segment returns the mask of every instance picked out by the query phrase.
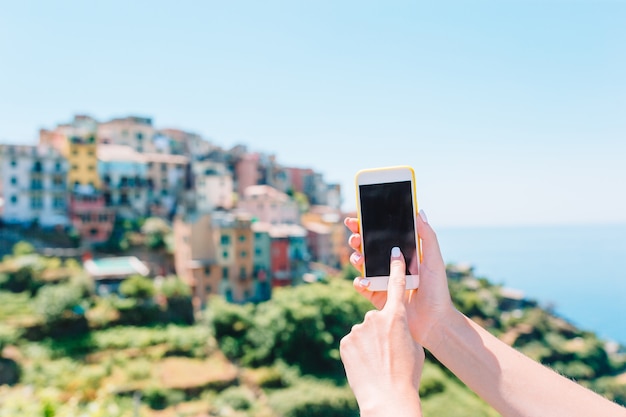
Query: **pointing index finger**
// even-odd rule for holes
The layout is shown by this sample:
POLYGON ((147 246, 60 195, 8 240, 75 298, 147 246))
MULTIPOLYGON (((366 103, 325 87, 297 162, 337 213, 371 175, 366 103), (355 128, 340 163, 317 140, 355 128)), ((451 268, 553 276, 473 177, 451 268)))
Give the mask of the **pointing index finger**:
POLYGON ((396 308, 404 303, 405 292, 406 290, 406 273, 405 260, 400 248, 394 247, 391 252, 390 269, 390 274, 388 284, 387 302, 384 308, 396 308))

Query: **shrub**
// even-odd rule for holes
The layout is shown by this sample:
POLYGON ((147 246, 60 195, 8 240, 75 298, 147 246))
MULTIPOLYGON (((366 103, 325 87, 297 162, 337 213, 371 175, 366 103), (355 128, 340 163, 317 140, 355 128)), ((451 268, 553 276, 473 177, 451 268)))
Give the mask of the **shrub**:
POLYGON ((155 410, 161 410, 166 408, 171 405, 184 401, 184 394, 180 391, 168 389, 160 387, 150 387, 143 391, 142 396, 142 401, 146 403, 151 408, 155 410))
POLYGON ((311 378, 307 378, 302 380, 297 384, 292 387, 274 392, 270 396, 270 406, 283 417, 357 417, 359 414, 356 401, 352 393, 348 387, 337 387, 330 383, 317 380, 311 378))
POLYGON ((82 315, 82 311, 79 306, 82 298, 82 291, 79 287, 69 284, 61 284, 57 285, 49 285, 42 288, 39 292, 35 300, 35 311, 43 317, 46 324, 54 324, 59 321, 65 315, 82 315))
POLYGON ((35 247, 31 244, 25 241, 20 241, 13 245, 12 251, 14 256, 19 256, 32 254, 36 253, 36 251, 35 247))
POLYGON ((254 395, 248 388, 241 386, 234 386, 226 389, 220 394, 216 401, 216 405, 220 407, 223 406, 227 406, 235 410, 247 410, 251 408, 254 400, 254 395))
POLYGON ((123 281, 120 287, 120 294, 127 297, 141 299, 145 300, 154 297, 156 292, 154 284, 152 280, 146 277, 139 275, 134 275, 123 281))

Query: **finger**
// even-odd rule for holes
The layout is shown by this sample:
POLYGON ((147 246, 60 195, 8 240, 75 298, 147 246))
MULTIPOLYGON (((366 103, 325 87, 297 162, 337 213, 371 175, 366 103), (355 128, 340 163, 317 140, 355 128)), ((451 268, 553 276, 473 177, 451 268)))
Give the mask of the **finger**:
POLYGON ((387 300, 386 308, 397 308, 398 306, 403 304, 405 295, 406 287, 405 260, 400 248, 394 247, 391 252, 390 269, 390 275, 388 283, 387 300))
MULTIPOLYGON (((363 278, 354 278, 353 285, 357 292, 372 303, 379 310, 383 308, 386 302, 387 296, 386 292, 382 291, 378 291, 374 292, 367 289, 367 285, 362 285, 363 278)), ((369 284, 369 281, 366 282, 369 284)))
POLYGON ((359 228, 358 219, 356 218, 350 217, 346 217, 344 221, 344 223, 352 233, 357 233, 359 232, 359 228))
POLYGON ((356 268, 360 270, 363 263, 363 255, 359 252, 355 252, 350 255, 350 261, 352 265, 356 268))
POLYGON ((348 242, 349 246, 353 249, 356 250, 360 250, 361 244, 362 242, 361 235, 357 233, 354 233, 349 237, 348 242))
POLYGON ((420 210, 417 223, 418 229, 418 234, 422 242, 423 264, 432 266, 440 264, 443 264, 443 260, 438 242, 437 236, 432 228, 429 224, 426 216, 423 210, 420 210))

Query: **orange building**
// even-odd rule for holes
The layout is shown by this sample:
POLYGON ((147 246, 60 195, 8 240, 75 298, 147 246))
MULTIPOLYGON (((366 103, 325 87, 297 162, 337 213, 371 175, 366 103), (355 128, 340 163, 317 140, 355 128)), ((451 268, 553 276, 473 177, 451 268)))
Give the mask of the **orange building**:
POLYGON ((254 237, 250 219, 225 212, 212 212, 214 213, 195 214, 174 218, 175 258, 175 271, 192 289, 196 308, 202 307, 206 302, 209 295, 218 294, 233 302, 245 302, 254 298, 255 282, 253 274, 254 237))

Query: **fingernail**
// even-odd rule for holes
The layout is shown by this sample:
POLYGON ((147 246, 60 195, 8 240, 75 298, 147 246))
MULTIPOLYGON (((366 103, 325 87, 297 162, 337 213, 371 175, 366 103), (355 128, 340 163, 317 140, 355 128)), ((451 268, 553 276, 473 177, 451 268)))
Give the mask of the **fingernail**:
POLYGON ((419 209, 419 215, 424 223, 428 223, 428 220, 426 215, 424 211, 424 210, 419 209))
POLYGON ((399 247, 393 247, 391 251, 391 258, 394 259, 400 259, 402 255, 401 251, 399 247))
POLYGON ((368 288, 370 285, 370 280, 366 278, 364 278, 359 281, 359 285, 364 288, 368 288))
POLYGON ((353 262, 359 262, 362 256, 360 253, 356 252, 354 252, 351 256, 353 262))

